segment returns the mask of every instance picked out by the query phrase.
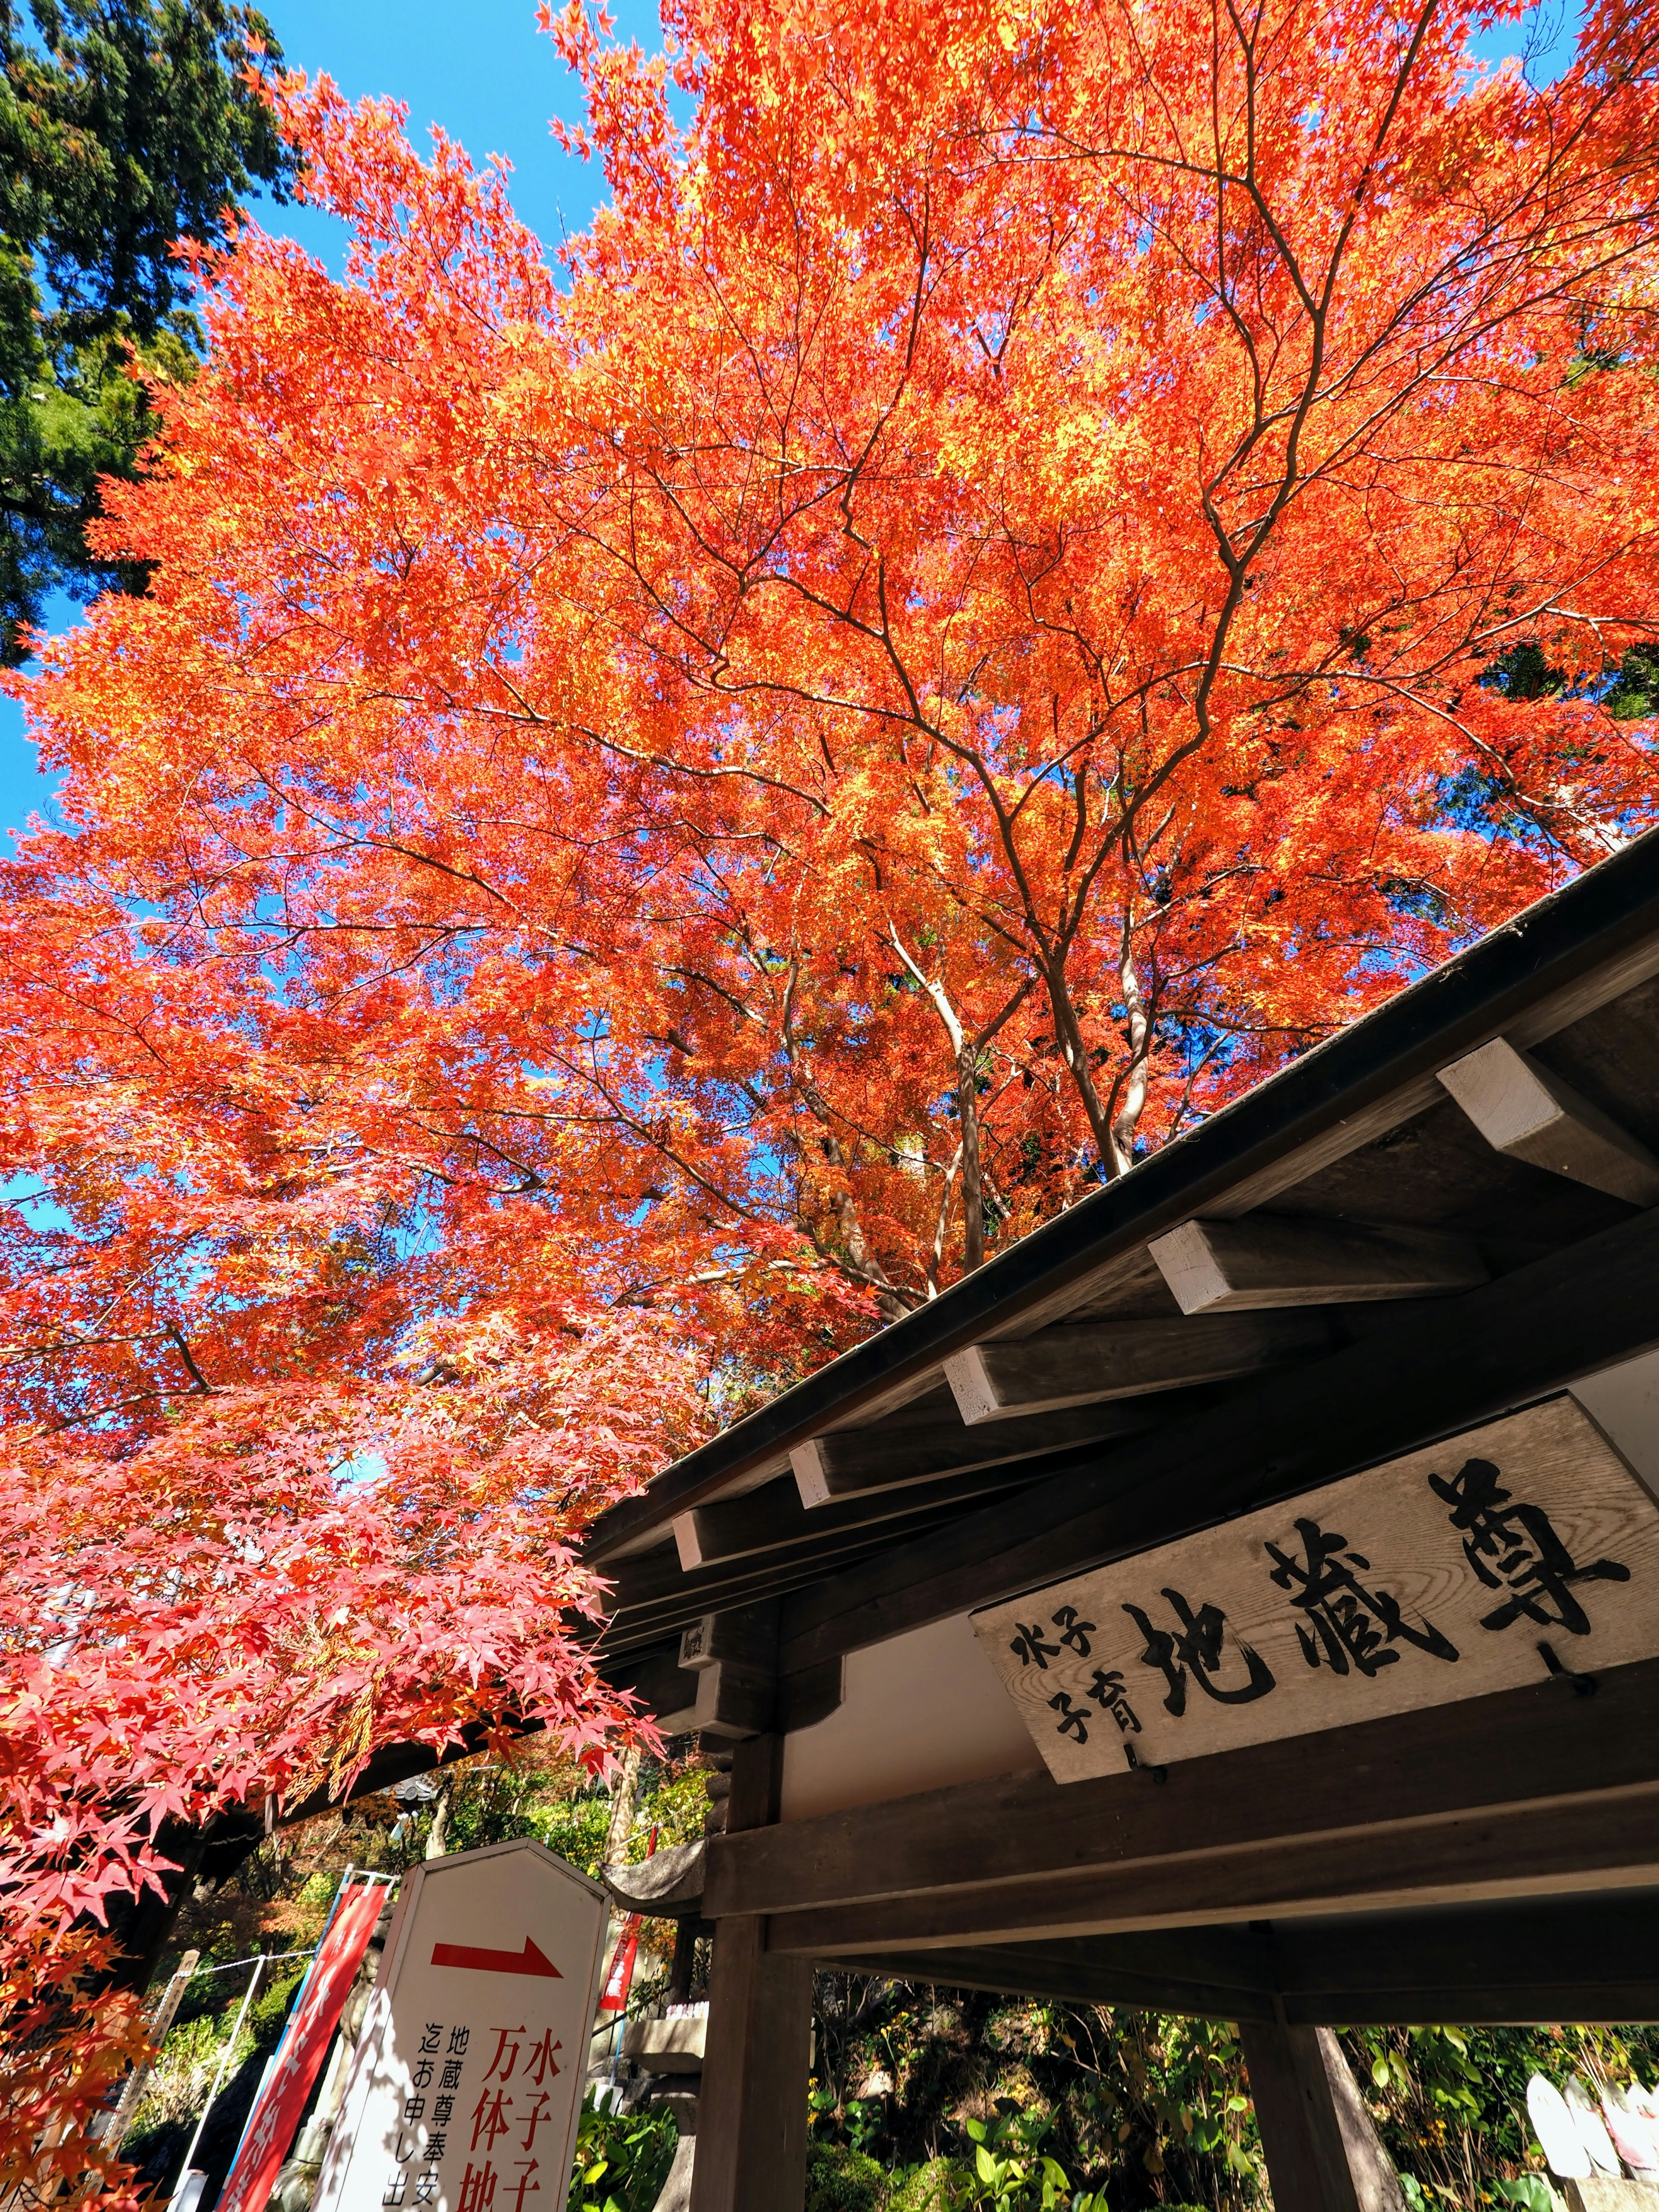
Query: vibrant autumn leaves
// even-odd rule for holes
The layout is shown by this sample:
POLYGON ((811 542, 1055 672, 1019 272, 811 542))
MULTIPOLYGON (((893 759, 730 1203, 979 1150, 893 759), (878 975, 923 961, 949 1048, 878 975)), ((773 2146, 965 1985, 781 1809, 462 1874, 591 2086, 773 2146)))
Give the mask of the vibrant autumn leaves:
POLYGON ((111 491, 106 551, 153 565, 148 599, 101 604, 29 693, 74 833, 36 837, 8 875, 5 1021, 11 1527, 38 1565, 7 1632, 39 1695, 12 1723, 23 1879, 115 1885, 142 1873, 145 1820, 345 1771, 372 1741, 495 1718, 513 1698, 591 1738, 590 1690, 556 1616, 580 1591, 564 1547, 587 1512, 693 1433, 698 1384, 723 1412, 921 1300, 1654 816, 1653 727, 1597 703, 1612 670, 1656 636, 1658 23, 1640 9, 1592 9, 1575 66, 1548 90, 1468 67, 1469 6, 972 4, 710 4, 671 9, 682 130, 665 66, 617 51, 577 3, 548 25, 585 84, 614 204, 551 274, 492 176, 442 143, 421 164, 392 112, 294 82, 282 115, 356 247, 343 284, 254 228, 202 261, 214 349, 146 483, 111 491), (225 1747, 191 1742, 212 1681, 225 1747), (54 1790, 88 1826, 52 1843, 54 1790))
POLYGON ((558 1623, 585 1593, 562 1537, 578 1517, 561 1507, 587 1482, 605 1494, 648 1467, 663 1427, 664 1392, 623 1331, 605 1370, 572 1339, 563 1363, 544 1350, 532 1390, 521 1348, 480 1336, 474 1347, 484 1376, 446 1376, 455 1390, 478 1382, 506 1419, 497 1451, 480 1450, 474 1409, 459 1424, 446 1418, 443 1389, 320 1393, 309 1384, 214 1389, 139 1449, 117 1455, 70 1434, 13 1436, 0 1488, 0 1540, 7 1564, 0 1617, 8 1669, 0 1753, 1 1982, 9 2039, 0 2072, 0 2184, 27 2182, 47 2202, 56 2179, 87 2182, 83 2126, 129 2053, 130 1997, 98 1994, 95 1977, 116 1958, 111 1905, 169 1883, 191 1833, 231 1807, 276 1809, 331 1793, 389 1739, 446 1744, 468 1725, 487 1734, 521 1711, 539 1715, 596 1760, 614 1713, 558 1623), (611 1434, 574 1436, 574 1421, 598 1419, 611 1434), (489 1371, 518 1368, 515 1389, 489 1371), (594 1398, 622 1407, 607 1423, 594 1398))

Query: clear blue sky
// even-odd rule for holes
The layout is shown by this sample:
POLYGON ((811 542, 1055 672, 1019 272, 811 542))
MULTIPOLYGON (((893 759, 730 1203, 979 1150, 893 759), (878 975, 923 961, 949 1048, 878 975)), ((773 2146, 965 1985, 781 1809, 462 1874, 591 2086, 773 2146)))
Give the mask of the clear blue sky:
MULTIPOLYGON (((517 212, 552 250, 563 230, 585 228, 603 191, 602 168, 564 155, 549 133, 550 118, 577 123, 583 114, 576 81, 566 72, 554 43, 536 27, 536 0, 470 0, 464 9, 448 0, 258 0, 292 66, 331 76, 349 98, 386 94, 408 105, 410 136, 423 153, 434 123, 462 144, 477 164, 496 153, 514 164, 513 196, 517 212)), ((654 52, 662 40, 654 0, 610 0, 618 36, 654 52)), ((304 210, 270 210, 270 227, 285 228, 335 266, 337 240, 327 219, 304 210)))
MULTIPOLYGON (((513 163, 512 191, 516 210, 552 250, 564 231, 585 228, 605 189, 601 167, 565 156, 550 136, 550 118, 581 119, 580 94, 550 40, 537 31, 535 0, 471 0, 461 9, 451 0, 262 0, 290 65, 331 76, 349 98, 386 94, 408 104, 410 135, 423 150, 428 130, 436 122, 478 162, 498 153, 513 163)), ((38 775, 18 708, 0 699, 0 828, 21 824, 32 810, 50 813, 51 787, 38 775)), ((1524 32, 1508 27, 1480 43, 1491 59, 1526 48, 1533 76, 1548 81, 1569 61, 1577 0, 1541 0, 1524 32)), ((336 270, 339 266, 340 228, 313 210, 270 208, 260 211, 270 228, 288 231, 336 270)), ((619 35, 653 52, 661 40, 654 0, 610 0, 619 35)), ((79 611, 66 600, 52 611, 54 622, 67 627, 79 611)))

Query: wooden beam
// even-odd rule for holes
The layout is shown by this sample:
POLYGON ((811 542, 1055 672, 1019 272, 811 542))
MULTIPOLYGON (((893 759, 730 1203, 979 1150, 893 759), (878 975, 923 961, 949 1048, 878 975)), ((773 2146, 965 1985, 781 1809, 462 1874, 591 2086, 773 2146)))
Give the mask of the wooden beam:
MULTIPOLYGON (((617 1658, 680 1632, 687 1625, 703 1616, 708 1608, 780 1597, 822 1582, 869 1555, 882 1531, 853 1536, 828 1547, 806 1548, 781 1563, 774 1554, 684 1577, 674 1559, 675 1583, 638 1605, 615 1612, 608 1618, 598 1648, 617 1658)), ((817 1664, 815 1657, 799 1663, 817 1664)))
POLYGON ((769 1954, 761 1922, 726 1921, 715 1932, 690 2212, 799 2212, 805 2200, 813 1969, 810 1960, 769 1954))
POLYGON ((779 1621, 777 1605, 761 1605, 708 1612, 680 1632, 678 1662, 681 1668, 695 1671, 724 1659, 769 1668, 775 1667, 779 1621))
MULTIPOLYGON (((1252 1852, 1268 1861, 1287 1833, 1337 1841, 1392 1823, 1419 1824, 1425 1831, 1541 1802, 1572 1808, 1592 1778, 1598 1797, 1650 1798, 1659 1787, 1659 1659, 1603 1672, 1595 1697, 1580 1699, 1554 1680, 1474 1699, 1173 1764, 1161 1784, 1144 1772, 1057 1785, 1045 1771, 1027 1771, 823 1815, 724 1843, 710 1862, 709 1913, 779 1912, 890 1899, 915 1899, 1027 1882, 1036 1890, 1076 1875, 1098 1875, 1107 1893, 1127 1868, 1169 1870, 1170 1894, 1180 1895, 1182 1868, 1252 1852)), ((1181 1915, 1195 1922, 1228 1916, 1191 1909, 1181 1915)), ((1388 1847, 1376 1845, 1370 1863, 1387 1869, 1388 1847)), ((1659 1851, 1659 1830, 1641 1848, 1659 1851)))
POLYGON ((943 1474, 985 1469, 1089 1443, 1103 1442, 1146 1430, 1158 1418, 1158 1413, 1133 1400, 1117 1404, 1081 1407, 1013 1419, 970 1430, 957 1422, 928 1431, 841 1431, 822 1435, 794 1448, 791 1456, 801 1504, 814 1514, 840 1501, 927 1483, 943 1474))
POLYGON ((1263 1937, 1243 1928, 1209 1926, 1109 1938, 1078 1937, 1061 1943, 1029 1943, 890 1954, 906 1962, 898 1970, 907 1978, 1092 2003, 1125 2003, 1224 2020, 1276 2016, 1263 1937))
MULTIPOLYGON (((727 1919, 715 1930, 690 2212, 800 2212, 805 2198, 813 1967, 810 1960, 771 1954, 761 1918, 727 1919)), ((753 1832, 778 1819, 782 1747, 776 1736, 765 1736, 736 1747, 727 1808, 727 1831, 753 1832)))
POLYGON ((814 1725, 840 1707, 844 1693, 844 1662, 837 1657, 795 1674, 778 1674, 775 1664, 777 1607, 774 1602, 701 1617, 675 1642, 659 1643, 637 1653, 602 1656, 601 1673, 614 1686, 632 1691, 659 1726, 669 1735, 706 1731, 726 1739, 745 1738, 773 1730, 782 1735, 814 1725))
POLYGON ((1194 1220, 1152 1241, 1148 1249, 1185 1315, 1418 1297, 1464 1290, 1486 1281, 1488 1270, 1468 1239, 1439 1231, 1297 1217, 1254 1214, 1237 1220, 1194 1220))
POLYGON ((1078 2003, 1134 2004, 1150 2009, 1231 2020, 1283 2018, 1291 2025, 1526 2024, 1559 2020, 1616 2024, 1659 2018, 1659 1899, 1630 1891, 1615 1899, 1575 1896, 1419 1912, 1173 1928, 1046 1942, 934 1948, 820 1960, 854 1971, 1078 2003))
POLYGON ((1659 1203, 1659 1158, 1560 1077, 1500 1037, 1440 1070, 1438 1079, 1495 1151, 1644 1206, 1659 1203))
POLYGON ((603 1676, 613 1687, 631 1692, 653 1721, 693 1706, 697 1691, 697 1675, 680 1667, 677 1645, 671 1640, 664 1640, 617 1659, 599 1662, 603 1676))
POLYGON ((659 1728, 668 1735, 704 1731, 725 1739, 749 1737, 769 1730, 774 1723, 778 1691, 776 1657, 779 1609, 775 1601, 728 1612, 705 1624, 702 1639, 693 1638, 694 1664, 684 1665, 687 1638, 667 1639, 630 1655, 603 1654, 599 1662, 601 1674, 616 1687, 632 1691, 659 1728))
POLYGON ((818 1966, 950 1988, 968 1988, 1043 2000, 1088 2004, 1133 2005, 1148 2010, 1230 2021, 1276 2017, 1271 1995, 1162 1972, 1139 1972, 1096 1960, 1085 1942, 1057 1946, 984 1946, 819 1958, 818 1966))
POLYGON ((771 1673, 730 1661, 717 1661, 712 1667, 698 1670, 692 1678, 698 1686, 690 1711, 665 1717, 661 1724, 667 1734, 695 1732, 731 1738, 757 1736, 771 1729, 777 1697, 777 1680, 771 1673))
MULTIPOLYGON (((1196 1850, 1153 1861, 1120 1862, 1067 1878, 1048 1875, 772 1914, 769 1940, 775 1949, 812 1956, 1064 1938, 1216 1920, 1389 1911, 1453 1903, 1476 1904, 1521 1893, 1551 1896, 1577 1888, 1643 1889, 1659 1884, 1659 1784, 1634 1793, 1589 1792, 1570 1804, 1535 1802, 1431 1820, 1358 1821, 1337 1835, 1314 1836, 1295 1827, 1249 1850, 1196 1850)), ((714 1863, 707 1910, 716 1917, 714 1863)), ((1157 1787, 1147 1773, 1125 1780, 1157 1787)))
POLYGON ((777 1682, 770 1672, 723 1660, 696 1671, 680 1669, 672 1660, 638 1671, 635 1680, 617 1685, 632 1689, 648 1716, 667 1736, 704 1731, 726 1737, 757 1735, 771 1727, 775 1704, 777 1682))
POLYGON ((1108 1460, 1027 1486, 1012 1504, 961 1515, 923 1542, 893 1547, 787 1603, 783 1628, 786 1664, 798 1668, 1054 1580, 1061 1574, 1145 1549, 1194 1528, 1356 1471, 1535 1399, 1659 1345, 1659 1310, 1651 1291, 1659 1267, 1659 1213, 1643 1213, 1455 1299, 1373 1315, 1356 1343, 1313 1365, 1236 1384, 1223 1401, 1119 1447, 1108 1460))
MULTIPOLYGON (((792 1474, 738 1497, 690 1510, 674 1518, 672 1530, 680 1565, 684 1572, 761 1555, 805 1540, 817 1541, 849 1531, 977 1500, 1007 1489, 1010 1479, 1006 1462, 998 1461, 965 1472, 957 1470, 906 1486, 881 1491, 860 1491, 824 1510, 811 1514, 803 1503, 797 1479, 792 1474)), ((956 1447, 959 1457, 966 1444, 956 1447)))
POLYGON ((623 1911, 657 1918, 701 1917, 708 1840, 702 1837, 695 1841, 663 1847, 636 1864, 607 1864, 599 1869, 599 1876, 613 1901, 623 1911))
MULTIPOLYGON (((726 1593, 744 1588, 764 1589, 769 1576, 799 1564, 828 1565, 884 1540, 903 1540, 957 1508, 1005 1494, 1027 1477, 1002 1463, 994 1480, 975 1484, 963 1493, 952 1483, 908 1489, 880 1503, 855 1497, 845 1501, 832 1513, 808 1516, 795 1504, 757 1507, 752 1522, 738 1512, 748 1502, 741 1498, 704 1510, 732 1513, 732 1520, 712 1522, 709 1540, 718 1546, 733 1530, 738 1542, 754 1542, 770 1516, 775 1540, 686 1569, 678 1540, 672 1540, 650 1552, 631 1554, 609 1568, 608 1617, 619 1617, 664 1598, 692 1601, 681 1607, 682 1622, 738 1601, 726 1593)), ((793 1482, 783 1498, 794 1497, 793 1482)))
POLYGON ((783 1553, 744 1559, 687 1576, 672 1540, 650 1553, 633 1555, 609 1571, 610 1590, 605 1594, 607 1648, 620 1648, 611 1631, 629 1628, 629 1643, 641 1642, 642 1624, 661 1613, 661 1623, 643 1634, 643 1640, 658 1641, 668 1634, 670 1620, 676 1636, 684 1625, 708 1612, 789 1587, 789 1570, 799 1565, 809 1577, 838 1562, 861 1557, 876 1538, 874 1533, 860 1528, 836 1542, 788 1547, 783 1553))
MULTIPOLYGON (((1261 1939, 1271 1979, 1291 2021, 1336 2025, 1352 2018, 1373 2024, 1522 2023, 1562 2020, 1620 2023, 1659 2018, 1659 1899, 1651 1893, 1628 1892, 1620 1896, 1571 1895, 1414 1914, 1356 1917, 1340 1922, 1275 1920, 1261 1939)), ((1158 1945, 1169 1938, 1133 1939, 1158 1945)))
POLYGON ((1176 1320, 1146 1319, 1056 1327, 1026 1339, 976 1344, 945 1361, 945 1370, 963 1420, 969 1426, 1226 1380, 1294 1358, 1331 1349, 1330 1330, 1322 1317, 1296 1313, 1239 1315, 1220 1314, 1176 1320))

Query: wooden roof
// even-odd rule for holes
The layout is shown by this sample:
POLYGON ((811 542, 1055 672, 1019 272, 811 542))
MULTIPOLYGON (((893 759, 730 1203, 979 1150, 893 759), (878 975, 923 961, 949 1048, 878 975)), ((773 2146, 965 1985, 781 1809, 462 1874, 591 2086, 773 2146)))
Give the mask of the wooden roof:
MULTIPOLYGON (((1659 1237, 1639 1162, 1659 1139, 1659 832, 1628 847, 897 1322, 690 1455, 595 1524, 585 1556, 615 1583, 603 1645, 613 1679, 633 1680, 701 1616, 781 1600, 778 1662, 787 1676, 915 1626, 1151 1545, 1453 1432, 1659 1343, 1659 1237), (1255 1364, 1218 1379, 1197 1352, 1162 1388, 967 1422, 946 1361, 1051 1399, 1062 1371, 1095 1389, 1184 1313, 1152 1244, 1192 1222, 1235 1224, 1243 1248, 1273 1241, 1358 1251, 1371 1230, 1436 1233, 1443 1242, 1441 1279, 1335 1295, 1239 1317, 1255 1335, 1255 1364), (1588 1160, 1557 1173, 1497 1146, 1442 1082, 1443 1072, 1498 1038, 1563 1098, 1588 1160), (1623 1196, 1580 1177, 1598 1173, 1622 1141, 1632 1168, 1623 1196)), ((1187 1343, 1224 1337, 1186 1316, 1187 1343)))

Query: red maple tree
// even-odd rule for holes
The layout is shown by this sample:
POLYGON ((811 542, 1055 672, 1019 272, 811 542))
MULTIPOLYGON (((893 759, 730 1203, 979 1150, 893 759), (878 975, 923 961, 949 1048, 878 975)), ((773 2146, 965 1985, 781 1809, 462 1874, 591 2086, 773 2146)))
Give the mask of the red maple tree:
POLYGON ((26 692, 71 830, 35 837, 9 874, 5 959, 9 1527, 32 1570, 7 1632, 27 1684, 3 1740, 23 1856, 58 1930, 144 1869, 156 1819, 345 1775, 374 1743, 536 1711, 588 1741, 605 1717, 558 1614, 585 1596, 566 1547, 586 1513, 694 1431, 699 1384, 722 1412, 912 1305, 1652 817, 1654 733, 1607 686, 1655 638, 1659 27, 1640 9, 1593 8, 1572 68, 1552 88, 1469 64, 1470 6, 962 4, 675 7, 672 64, 618 51, 577 3, 549 24, 584 82, 613 201, 554 277, 505 192, 443 140, 420 162, 394 110, 293 81, 282 96, 313 195, 353 228, 343 281, 251 225, 200 259, 213 350, 142 483, 109 489, 105 550, 150 566, 147 597, 101 603, 26 692))

